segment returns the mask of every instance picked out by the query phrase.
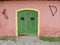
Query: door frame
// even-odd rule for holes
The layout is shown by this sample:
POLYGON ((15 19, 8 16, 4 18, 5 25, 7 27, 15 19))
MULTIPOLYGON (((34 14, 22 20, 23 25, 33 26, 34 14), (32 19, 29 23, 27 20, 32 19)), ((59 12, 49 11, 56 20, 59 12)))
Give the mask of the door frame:
POLYGON ((33 10, 38 12, 38 32, 37 36, 40 36, 40 11, 36 9, 32 8, 22 8, 24 9, 20 9, 16 10, 16 36, 18 36, 18 19, 17 21, 18 18, 17 17, 18 11, 27 10, 33 10))

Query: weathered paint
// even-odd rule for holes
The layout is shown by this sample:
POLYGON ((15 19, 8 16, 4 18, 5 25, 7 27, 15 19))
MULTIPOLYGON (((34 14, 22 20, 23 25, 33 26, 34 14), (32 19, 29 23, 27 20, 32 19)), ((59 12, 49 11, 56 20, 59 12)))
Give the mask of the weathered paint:
MULTIPOLYGON (((16 10, 26 8, 32 8, 36 9, 40 11, 40 35, 45 35, 49 36, 54 35, 60 35, 60 20, 59 22, 60 18, 60 5, 59 7, 60 3, 59 1, 54 1, 56 2, 52 1, 48 2, 50 1, 43 1, 45 2, 41 1, 30 1, 26 2, 28 1, 24 1, 18 2, 19 1, 15 2, 17 1, 13 2, 13 1, 8 2, 4 1, 6 2, 0 2, 0 23, 1 21, 0 28, 0 36, 6 36, 4 35, 9 36, 16 36, 16 30, 15 32, 16 28, 16 15, 15 17, 16 13, 16 10), (52 16, 51 12, 49 8, 49 5, 54 6, 58 7, 57 8, 57 14, 56 12, 55 16, 52 16), (6 13, 9 19, 7 21, 5 18, 2 13, 3 9, 6 9, 6 13)), ((53 12, 55 10, 53 7, 53 12)))

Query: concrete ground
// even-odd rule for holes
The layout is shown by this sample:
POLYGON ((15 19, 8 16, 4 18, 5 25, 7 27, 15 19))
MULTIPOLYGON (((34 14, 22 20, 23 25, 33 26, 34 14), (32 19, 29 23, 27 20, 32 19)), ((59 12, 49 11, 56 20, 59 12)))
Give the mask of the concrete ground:
POLYGON ((24 36, 19 36, 16 40, 16 42, 9 40, 8 41, 0 40, 0 45, 60 45, 60 42, 51 42, 39 40, 39 38, 38 37, 34 37, 24 36))

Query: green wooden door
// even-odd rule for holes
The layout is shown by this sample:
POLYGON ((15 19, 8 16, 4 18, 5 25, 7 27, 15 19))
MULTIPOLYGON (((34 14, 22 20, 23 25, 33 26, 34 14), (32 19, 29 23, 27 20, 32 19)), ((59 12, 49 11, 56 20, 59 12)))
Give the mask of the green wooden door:
POLYGON ((20 35, 24 35, 37 36, 38 34, 38 12, 33 10, 21 10, 23 11, 19 11, 18 14, 18 34, 20 35))

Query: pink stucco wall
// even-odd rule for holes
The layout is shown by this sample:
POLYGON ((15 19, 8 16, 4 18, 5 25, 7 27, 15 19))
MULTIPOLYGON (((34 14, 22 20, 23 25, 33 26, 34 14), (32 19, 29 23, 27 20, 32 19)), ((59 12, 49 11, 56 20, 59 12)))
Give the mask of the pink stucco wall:
POLYGON ((16 11, 16 10, 26 8, 32 8, 36 9, 40 11, 40 35, 46 35, 50 36, 55 35, 60 35, 60 2, 54 1, 56 2, 52 1, 48 2, 49 1, 23 1, 17 2, 19 1, 13 2, 15 1, 11 1, 7 2, 0 2, 0 23, 1 21, 0 30, 0 36, 15 36, 16 34, 16 19, 15 21, 16 17, 15 19, 16 11), (55 16, 52 16, 51 12, 49 8, 49 5, 56 6, 57 8, 57 14, 56 12, 55 16), (6 19, 2 13, 3 9, 6 9, 7 10, 6 13, 9 18, 8 20, 6 19))

